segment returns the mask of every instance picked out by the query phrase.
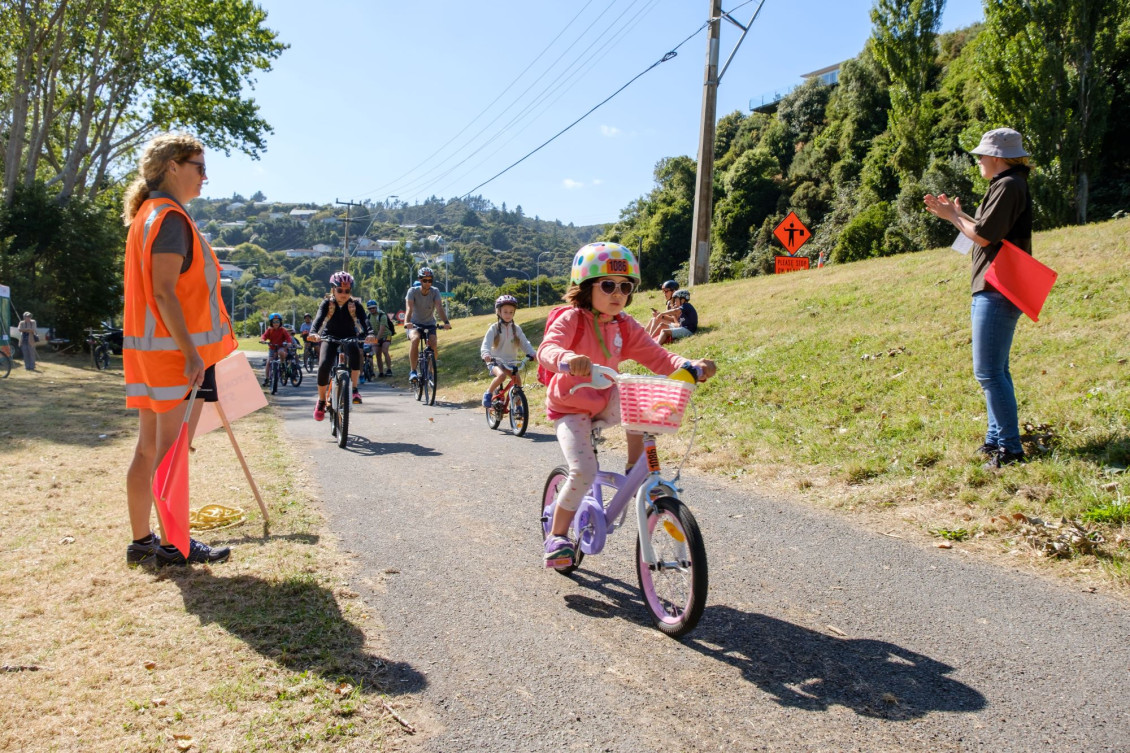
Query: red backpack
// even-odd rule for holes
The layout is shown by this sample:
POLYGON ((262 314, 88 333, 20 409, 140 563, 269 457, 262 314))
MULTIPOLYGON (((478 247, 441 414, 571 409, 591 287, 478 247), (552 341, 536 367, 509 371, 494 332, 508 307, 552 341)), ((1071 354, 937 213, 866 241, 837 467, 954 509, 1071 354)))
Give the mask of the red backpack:
MULTIPOLYGON (((548 315, 542 340, 543 340, 551 325, 560 315, 574 307, 570 305, 562 305, 552 308, 548 315)), ((546 368, 539 363, 538 367, 537 378, 541 384, 548 386, 553 376, 557 373, 546 368)), ((577 328, 570 344, 568 350, 573 351, 582 335, 582 328, 577 328)), ((621 340, 626 342, 626 338, 623 327, 624 322, 622 318, 618 320, 620 327, 621 340)))

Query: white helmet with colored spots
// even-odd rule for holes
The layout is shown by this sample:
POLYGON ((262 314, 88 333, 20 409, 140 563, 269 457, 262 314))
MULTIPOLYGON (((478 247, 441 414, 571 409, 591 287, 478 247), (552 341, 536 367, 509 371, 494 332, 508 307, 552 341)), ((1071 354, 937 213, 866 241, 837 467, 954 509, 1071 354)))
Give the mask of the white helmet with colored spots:
POLYGON ((578 285, 589 279, 615 275, 628 277, 638 283, 640 279, 639 265, 631 250, 620 244, 609 242, 595 242, 587 245, 578 250, 573 261, 571 276, 571 283, 578 285))

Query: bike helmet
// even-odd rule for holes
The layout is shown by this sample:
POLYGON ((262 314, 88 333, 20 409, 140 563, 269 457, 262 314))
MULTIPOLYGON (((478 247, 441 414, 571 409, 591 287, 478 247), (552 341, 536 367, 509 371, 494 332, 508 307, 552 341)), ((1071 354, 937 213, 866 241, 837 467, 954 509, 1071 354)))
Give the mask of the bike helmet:
POLYGON ((312 315, 309 313, 305 313, 303 316, 304 319, 308 319, 312 318, 312 315))
POLYGON ((509 294, 505 294, 500 296, 496 299, 494 304, 496 311, 504 305, 511 305, 516 308, 519 306, 517 298, 514 296, 509 294))
POLYGON ((606 242, 595 242, 587 245, 578 250, 573 261, 571 276, 571 283, 577 285, 591 279, 614 275, 625 276, 638 283, 640 279, 639 265, 632 251, 626 247, 616 243, 606 242))
POLYGON ((347 284, 352 287, 354 283, 354 279, 351 274, 345 271, 339 271, 332 274, 329 280, 331 286, 338 287, 347 284))
POLYGON ((379 307, 378 306, 377 301, 373 299, 370 299, 367 303, 367 308, 371 308, 370 309, 379 307))
POLYGON ((662 284, 661 289, 664 290, 671 290, 673 291, 678 289, 678 283, 674 280, 668 280, 662 284))
POLYGON ((690 300, 690 292, 685 289, 679 289, 671 296, 674 298, 680 298, 684 300, 690 300))
POLYGON ((434 274, 432 269, 428 267, 421 267, 418 271, 417 275, 417 279, 434 278, 434 274))
POLYGON ((276 312, 271 314, 268 318, 268 322, 270 323, 277 319, 279 320, 280 324, 283 322, 282 314, 276 312))

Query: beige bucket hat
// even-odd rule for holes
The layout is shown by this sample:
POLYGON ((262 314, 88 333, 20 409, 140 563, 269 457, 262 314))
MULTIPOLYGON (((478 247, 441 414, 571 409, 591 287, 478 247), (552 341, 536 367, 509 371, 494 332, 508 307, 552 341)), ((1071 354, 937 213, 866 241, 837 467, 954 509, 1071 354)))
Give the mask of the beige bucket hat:
POLYGON ((1007 159, 1030 156, 1023 148, 1021 134, 1016 130, 1008 128, 1000 128, 989 131, 983 135, 978 146, 971 150, 972 154, 989 156, 1007 159))

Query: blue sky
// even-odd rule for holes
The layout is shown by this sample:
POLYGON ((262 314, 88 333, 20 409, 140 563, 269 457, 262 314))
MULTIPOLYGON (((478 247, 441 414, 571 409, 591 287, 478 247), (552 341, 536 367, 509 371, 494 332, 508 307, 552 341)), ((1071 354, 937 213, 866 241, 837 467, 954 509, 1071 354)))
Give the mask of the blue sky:
MULTIPOLYGON (((654 63, 701 27, 709 10, 709 0, 493 0, 485 4, 450 0, 324 0, 317 4, 296 0, 260 0, 270 26, 289 47, 250 92, 274 130, 259 161, 237 154, 208 153, 209 179, 203 195, 217 198, 263 191, 269 199, 288 202, 383 201, 394 194, 409 205, 433 195, 448 198, 464 195, 544 142, 654 63)), ((526 215, 581 225, 615 221, 624 207, 653 188, 653 165, 664 157, 696 154, 706 51, 705 29, 678 48, 678 56, 655 67, 594 113, 506 174, 473 192, 511 209, 520 204, 526 215)), ((800 83, 800 75, 857 55, 870 33, 869 0, 767 0, 719 85, 717 115, 747 110, 750 98, 800 83)), ((980 0, 949 0, 941 29, 964 27, 983 18, 980 0)), ((757 1, 724 0, 722 7, 745 25, 757 7, 757 1)), ((742 32, 723 21, 720 58, 723 63, 742 32)))

